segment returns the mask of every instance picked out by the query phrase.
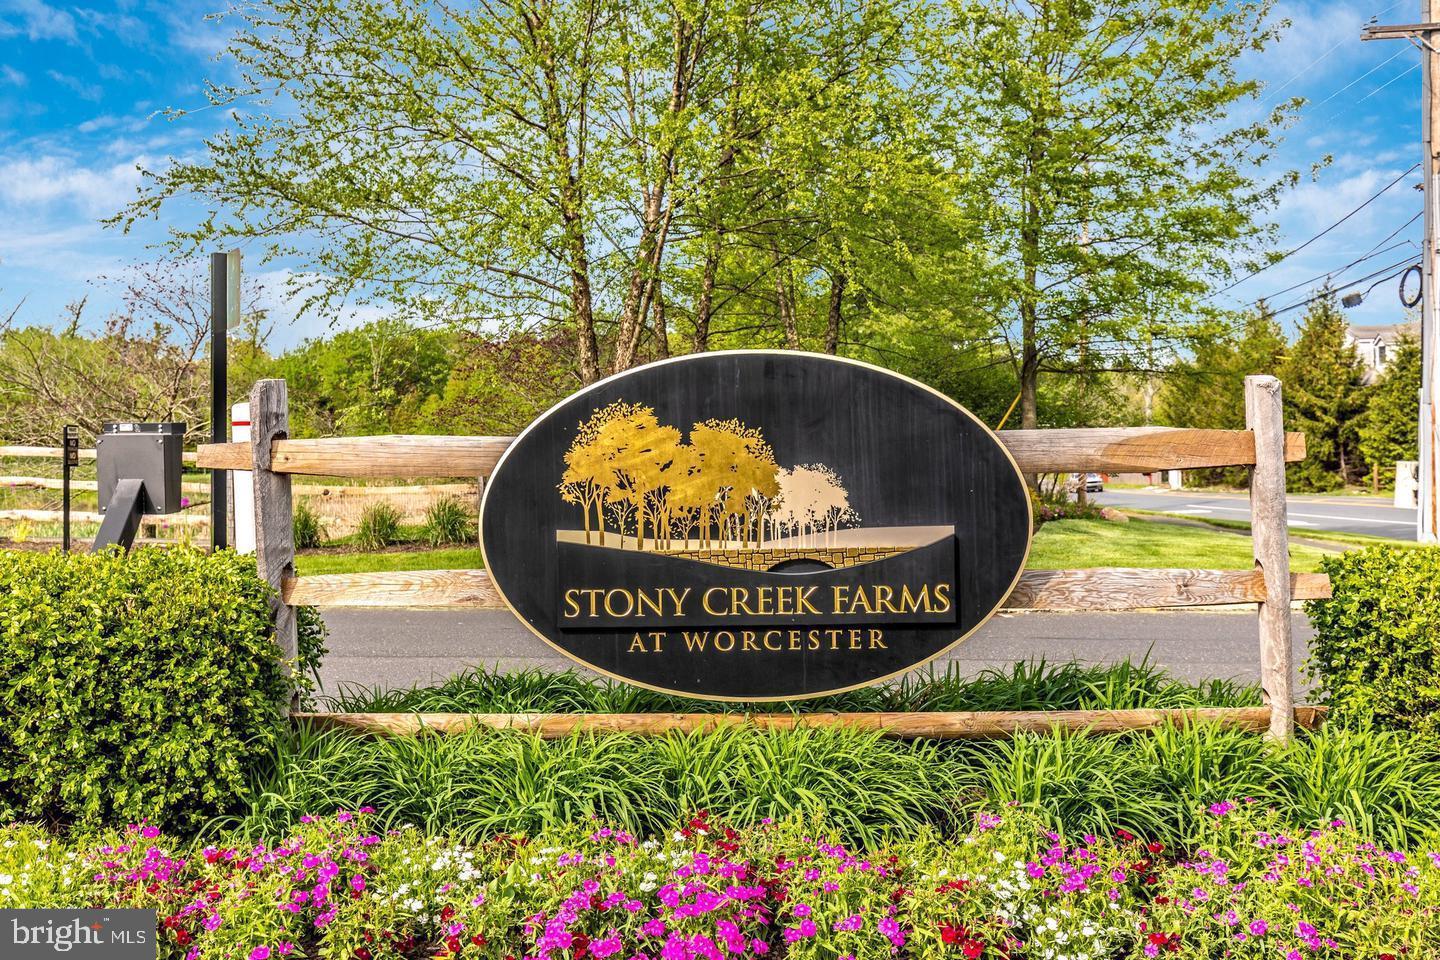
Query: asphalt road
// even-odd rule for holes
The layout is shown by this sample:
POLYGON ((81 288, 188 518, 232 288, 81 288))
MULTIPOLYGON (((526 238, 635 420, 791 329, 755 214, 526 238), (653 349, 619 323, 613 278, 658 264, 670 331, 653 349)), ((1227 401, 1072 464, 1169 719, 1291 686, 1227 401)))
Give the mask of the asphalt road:
MULTIPOLYGON (((1258 639, 1256 615, 1251 611, 1123 613, 1022 613, 997 616, 937 662, 940 668, 953 661, 969 674, 989 667, 1007 667, 1018 660, 1109 662, 1146 657, 1184 679, 1235 678, 1250 682, 1258 680, 1258 639)), ((507 671, 532 667, 561 670, 577 666, 527 630, 507 611, 334 609, 324 613, 332 634, 321 680, 330 694, 349 684, 392 688, 437 682, 465 668, 475 666, 497 667, 507 671)), ((1303 614, 1295 614, 1296 663, 1302 662, 1312 633, 1303 614)))
MULTIPOLYGON (((1286 498, 1289 526, 1298 533, 1309 531, 1340 531, 1409 540, 1415 540, 1416 510, 1396 508, 1384 498, 1292 495, 1286 498)), ((1108 506, 1159 511, 1189 516, 1250 521, 1249 498, 1243 494, 1204 493, 1192 491, 1134 490, 1109 490, 1091 495, 1095 501, 1108 506)))

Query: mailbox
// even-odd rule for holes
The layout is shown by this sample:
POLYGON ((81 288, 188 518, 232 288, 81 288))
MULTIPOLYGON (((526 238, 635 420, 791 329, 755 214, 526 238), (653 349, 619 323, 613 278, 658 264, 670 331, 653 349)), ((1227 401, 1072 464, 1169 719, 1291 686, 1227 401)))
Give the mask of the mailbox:
POLYGON ((95 542, 95 549, 115 543, 130 547, 142 516, 178 512, 182 506, 181 488, 182 456, 186 427, 184 423, 113 422, 103 424, 101 433, 96 439, 98 494, 101 513, 105 516, 95 542))

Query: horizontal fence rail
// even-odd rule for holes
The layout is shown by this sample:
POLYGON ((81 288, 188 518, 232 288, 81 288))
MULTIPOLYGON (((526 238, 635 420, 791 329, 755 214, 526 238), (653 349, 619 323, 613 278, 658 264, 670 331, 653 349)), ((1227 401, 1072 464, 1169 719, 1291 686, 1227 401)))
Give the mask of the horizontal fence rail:
MULTIPOLYGON (((63 449, 59 447, 31 446, 22 445, 0 445, 0 457, 47 459, 60 459, 63 454, 63 449)), ((96 451, 92 447, 78 450, 78 458, 92 460, 96 458, 96 451)), ((187 451, 182 454, 182 460, 186 463, 195 463, 198 455, 194 452, 187 451)))
MULTIPOLYGON (((1095 610, 1109 611, 1264 602, 1267 596, 1261 571, 1225 570, 1103 568, 1075 570, 1026 570, 1002 608, 1014 610, 1069 611, 1095 610)), ((321 575, 284 579, 282 592, 285 603, 297 606, 338 607, 462 607, 482 609, 507 609, 486 571, 477 569, 321 575)), ((1329 577, 1321 574, 1291 574, 1292 598, 1301 600, 1330 597, 1329 577)))
MULTIPOLYGON (((845 728, 905 739, 992 739, 1020 733, 1045 733, 1058 730, 1092 734, 1112 734, 1145 731, 1200 722, 1253 732, 1264 732, 1271 723, 1270 707, 1233 708, 871 713, 760 713, 695 714, 673 713, 599 714, 524 713, 520 714, 454 713, 295 713, 294 720, 325 728, 386 736, 412 736, 428 732, 449 734, 474 729, 511 730, 550 739, 589 733, 655 735, 704 731, 748 726, 766 730, 845 728)), ((1324 719, 1325 707, 1301 706, 1294 708, 1294 723, 1313 730, 1324 719)))
MULTIPOLYGON (((1000 431, 998 435, 1024 473, 1083 472, 1150 472, 1159 470, 1254 465, 1255 443, 1252 431, 1143 427, 1000 431)), ((390 435, 296 440, 278 439, 272 444, 270 470, 275 473, 360 478, 487 477, 514 438, 506 437, 432 436, 390 435)), ((252 470, 251 444, 240 443, 200 445, 197 464, 205 469, 252 470)), ((1302 460, 1306 452, 1303 433, 1288 433, 1285 438, 1285 460, 1291 462, 1302 460)))

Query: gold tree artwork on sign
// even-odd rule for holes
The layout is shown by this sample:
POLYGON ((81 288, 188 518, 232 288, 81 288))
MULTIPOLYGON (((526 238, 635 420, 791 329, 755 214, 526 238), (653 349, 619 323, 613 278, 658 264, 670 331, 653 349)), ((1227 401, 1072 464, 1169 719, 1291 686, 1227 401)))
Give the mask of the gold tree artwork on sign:
POLYGON ((652 407, 615 400, 583 421, 564 457, 565 468, 558 489, 563 501, 581 507, 585 543, 647 550, 759 549, 784 537, 799 545, 827 544, 836 529, 859 522, 839 473, 822 463, 781 468, 762 432, 735 419, 708 419, 691 425, 687 441, 675 427, 660 423, 652 407))

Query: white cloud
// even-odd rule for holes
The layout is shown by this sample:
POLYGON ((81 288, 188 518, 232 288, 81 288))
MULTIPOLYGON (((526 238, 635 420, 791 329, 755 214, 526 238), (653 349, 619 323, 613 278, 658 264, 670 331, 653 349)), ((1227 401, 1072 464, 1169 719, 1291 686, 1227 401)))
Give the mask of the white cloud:
POLYGON ((23 73, 17 69, 7 64, 0 64, 0 82, 7 86, 22 87, 28 85, 28 77, 23 73))
POLYGON ((288 349, 309 338, 328 336, 338 331, 357 327, 394 314, 393 308, 383 304, 360 304, 346 305, 334 316, 301 312, 304 300, 318 288, 333 282, 333 278, 314 272, 297 271, 289 268, 246 269, 242 264, 242 272, 264 288, 257 304, 266 310, 272 327, 269 345, 274 350, 288 349))
POLYGON ((56 39, 74 42, 77 38, 75 20, 71 14, 51 6, 40 0, 3 0, 0 11, 6 14, 18 15, 19 22, 18 26, 8 18, 0 21, 0 31, 12 35, 23 32, 31 41, 56 39))
POLYGON ((145 158, 137 157, 127 162, 91 168, 77 165, 70 159, 54 156, 0 158, 0 201, 13 207, 30 208, 58 203, 72 204, 88 216, 109 216, 132 198, 140 179, 136 166, 145 162, 145 158))
POLYGON ((91 101, 99 101, 103 95, 103 90, 99 85, 88 83, 75 76, 63 73, 52 69, 47 71, 47 75, 56 82, 72 90, 75 94, 83 99, 91 101))

